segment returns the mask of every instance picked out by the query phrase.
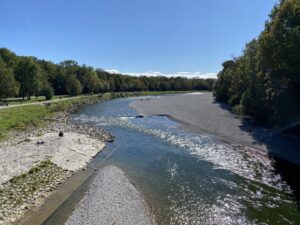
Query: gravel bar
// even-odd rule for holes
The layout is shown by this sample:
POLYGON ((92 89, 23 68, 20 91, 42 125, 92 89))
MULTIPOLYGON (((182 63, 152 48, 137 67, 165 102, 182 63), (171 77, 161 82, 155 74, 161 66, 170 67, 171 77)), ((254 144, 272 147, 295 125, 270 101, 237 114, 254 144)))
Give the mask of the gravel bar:
POLYGON ((146 225, 155 224, 155 221, 148 211, 145 202, 140 194, 128 179, 123 171, 114 166, 107 166, 97 172, 91 185, 87 193, 79 203, 76 208, 68 219, 66 225, 121 225, 137 224, 138 225, 146 225))

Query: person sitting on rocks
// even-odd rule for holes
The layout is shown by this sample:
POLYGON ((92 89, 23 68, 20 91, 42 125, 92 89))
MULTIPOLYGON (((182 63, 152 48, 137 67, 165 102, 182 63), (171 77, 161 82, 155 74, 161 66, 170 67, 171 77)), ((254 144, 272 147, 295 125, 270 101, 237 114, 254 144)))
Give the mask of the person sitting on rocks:
POLYGON ((61 130, 59 133, 59 137, 63 137, 64 135, 64 134, 61 130))
POLYGON ((39 141, 38 140, 36 144, 38 145, 42 145, 46 143, 45 142, 41 140, 40 140, 39 141))

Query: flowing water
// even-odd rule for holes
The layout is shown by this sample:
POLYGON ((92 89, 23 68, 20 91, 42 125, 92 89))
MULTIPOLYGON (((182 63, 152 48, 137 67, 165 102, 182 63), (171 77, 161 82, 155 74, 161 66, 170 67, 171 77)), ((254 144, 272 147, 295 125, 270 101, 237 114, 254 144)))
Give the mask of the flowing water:
POLYGON ((116 137, 114 143, 108 144, 106 148, 112 149, 118 146, 120 147, 106 163, 115 165, 125 171, 130 179, 144 196, 151 210, 154 214, 158 224, 286 224, 300 224, 300 214, 298 205, 291 189, 275 171, 272 160, 266 156, 258 155, 247 149, 240 149, 227 143, 223 143, 212 136, 195 134, 182 130, 179 124, 170 120, 166 117, 156 116, 137 118, 137 112, 128 106, 137 98, 128 98, 126 99, 118 99, 84 107, 71 116, 71 120, 77 123, 84 123, 93 126, 100 126, 112 132, 116 137))

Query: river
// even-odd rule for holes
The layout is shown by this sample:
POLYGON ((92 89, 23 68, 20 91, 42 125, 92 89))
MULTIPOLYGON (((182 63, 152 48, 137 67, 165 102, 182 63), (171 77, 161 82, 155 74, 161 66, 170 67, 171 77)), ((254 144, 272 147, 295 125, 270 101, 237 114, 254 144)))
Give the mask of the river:
MULTIPOLYGON (((138 113, 128 105, 138 98, 128 98, 109 101, 83 107, 69 118, 74 122, 88 124, 92 126, 101 126, 113 133, 116 137, 114 142, 107 145, 105 151, 110 151, 117 148, 113 155, 104 163, 114 165, 125 171, 131 181, 143 195, 158 224, 273 224, 300 224, 300 217, 299 206, 291 188, 274 169, 272 159, 264 155, 255 154, 248 149, 239 149, 234 145, 220 141, 212 135, 201 135, 183 130, 179 124, 163 116, 150 116, 136 119, 138 113)), ((103 157, 99 154, 94 161, 102 162, 103 157)))

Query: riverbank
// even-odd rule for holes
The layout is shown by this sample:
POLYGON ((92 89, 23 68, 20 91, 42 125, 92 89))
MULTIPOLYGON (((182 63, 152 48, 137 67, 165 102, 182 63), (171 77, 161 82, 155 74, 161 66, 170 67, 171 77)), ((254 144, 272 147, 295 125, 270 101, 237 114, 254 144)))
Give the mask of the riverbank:
POLYGON ((1 154, 0 163, 0 224, 10 224, 22 220, 23 216, 34 208, 38 208, 64 183, 74 174, 86 167, 90 160, 98 154, 104 147, 106 141, 111 141, 113 138, 111 134, 100 128, 93 128, 68 122, 69 115, 80 106, 84 104, 89 104, 109 99, 113 97, 111 92, 103 95, 72 99, 61 102, 53 102, 44 104, 3 109, 0 112, 1 135, 0 150, 1 154), (58 136, 60 131, 64 133, 63 137, 58 136))
POLYGON ((69 113, 63 112, 55 114, 55 120, 47 126, 28 132, 24 132, 14 133, 8 140, 0 144, 1 155, 0 162, 0 224, 8 224, 16 221, 24 215, 28 209, 41 205, 46 198, 61 184, 65 182, 72 174, 84 168, 95 155, 105 147, 104 142, 112 138, 110 134, 102 129, 90 128, 85 126, 73 124, 68 124, 67 119, 69 113), (59 137, 59 131, 64 131, 64 137, 59 137))
MULTIPOLYGON (((287 176, 276 169, 284 169, 288 167, 277 167, 275 160, 269 157, 267 153, 259 150, 255 151, 242 145, 223 141, 213 135, 201 134, 186 131, 177 123, 163 116, 142 116, 128 105, 140 99, 149 99, 150 97, 119 99, 83 107, 71 116, 71 120, 80 124, 89 124, 93 126, 103 126, 115 135, 114 143, 108 144, 106 150, 119 148, 104 164, 113 165, 125 171, 127 176, 144 198, 155 217, 157 224, 276 224, 299 223, 298 199, 293 186, 286 180, 287 176)), ((78 205, 76 200, 78 195, 87 193, 86 189, 77 192, 61 207, 52 215, 45 225, 62 225, 78 205)), ((95 165, 102 164, 106 151, 104 151, 95 158, 95 165)), ((297 174, 294 170, 284 171, 297 181, 297 174)), ((154 99, 170 98, 166 96, 159 96, 154 99)))
POLYGON ((146 204, 140 194, 128 179, 123 171, 114 166, 107 166, 98 171, 97 172, 87 192, 68 219, 66 225, 100 225, 112 224, 125 225, 129 224, 150 225, 155 224, 155 220, 148 211, 146 204))
POLYGON ((157 115, 163 115, 168 117, 181 123, 183 128, 196 133, 213 135, 223 140, 243 145, 277 157, 299 165, 300 165, 300 153, 298 150, 300 145, 300 141, 292 137, 274 136, 270 135, 275 131, 274 129, 265 127, 248 118, 241 117, 231 112, 228 107, 215 101, 211 93, 204 93, 182 94, 183 95, 163 96, 159 98, 151 98, 134 102, 131 106, 141 114, 146 116, 157 115))
MULTIPOLYGON (((68 118, 70 114, 84 104, 90 104, 115 98, 122 97, 127 97, 148 94, 150 93, 143 93, 107 93, 100 95, 81 98, 77 98, 60 101, 49 102, 2 109, 0 112, 0 123, 1 127, 0 132, 0 150, 1 154, 0 163, 0 224, 18 224, 22 224, 22 219, 26 214, 26 220, 33 221, 30 217, 35 217, 40 208, 44 208, 43 211, 52 211, 62 203, 61 199, 66 199, 59 194, 64 192, 67 197, 74 189, 66 187, 62 189, 63 184, 68 183, 76 187, 86 180, 91 174, 90 172, 85 175, 82 171, 88 164, 104 147, 106 141, 112 141, 113 137, 110 133, 100 128, 93 128, 83 125, 69 123, 68 118), (43 207, 50 196, 54 196, 51 200, 49 206, 43 207), (59 131, 64 131, 64 137, 59 137, 59 131), (54 193, 59 189, 61 189, 58 194, 54 193), (68 182, 72 176, 73 181, 68 182)), ((49 216, 49 212, 45 214, 37 220, 41 221, 49 216)), ((154 95, 161 93, 151 93, 154 95)))

